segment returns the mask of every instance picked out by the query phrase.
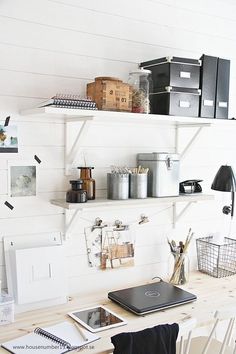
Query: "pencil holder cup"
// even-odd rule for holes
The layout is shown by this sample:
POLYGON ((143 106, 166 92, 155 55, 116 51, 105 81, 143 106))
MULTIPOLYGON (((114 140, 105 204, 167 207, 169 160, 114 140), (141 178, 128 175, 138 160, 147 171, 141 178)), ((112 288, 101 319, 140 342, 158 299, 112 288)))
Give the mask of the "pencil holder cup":
POLYGON ((182 285, 188 282, 189 276, 189 266, 190 264, 188 254, 185 252, 181 253, 175 252, 171 252, 171 254, 169 257, 169 282, 176 285, 182 285))
POLYGON ((108 199, 117 200, 121 200, 128 199, 129 195, 129 174, 115 173, 108 173, 107 176, 107 197, 108 199))
POLYGON ((143 199, 147 198, 147 173, 140 173, 138 174, 130 174, 130 188, 129 192, 130 198, 139 199, 143 199))

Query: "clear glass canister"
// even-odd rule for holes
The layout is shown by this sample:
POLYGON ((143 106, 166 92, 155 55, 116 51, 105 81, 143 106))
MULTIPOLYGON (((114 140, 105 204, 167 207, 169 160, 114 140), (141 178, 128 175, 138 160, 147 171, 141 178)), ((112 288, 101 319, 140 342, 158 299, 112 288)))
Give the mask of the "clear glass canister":
POLYGON ((137 113, 149 113, 150 111, 149 98, 149 94, 151 78, 151 72, 150 70, 142 69, 143 68, 135 70, 129 73, 129 77, 128 82, 129 84, 132 88, 132 112, 137 113))

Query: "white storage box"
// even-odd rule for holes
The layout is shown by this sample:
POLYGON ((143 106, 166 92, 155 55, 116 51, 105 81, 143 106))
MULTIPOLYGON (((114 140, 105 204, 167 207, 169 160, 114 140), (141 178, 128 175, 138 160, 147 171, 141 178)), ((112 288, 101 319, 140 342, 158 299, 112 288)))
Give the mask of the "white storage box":
POLYGON ((158 153, 154 152, 155 153, 142 153, 138 154, 138 166, 140 165, 145 168, 149 168, 148 177, 148 197, 156 197, 179 196, 179 155, 171 153, 163 152, 158 153))
POLYGON ((0 293, 0 325, 5 325, 9 323, 14 322, 14 302, 13 298, 9 295, 8 294, 0 293))

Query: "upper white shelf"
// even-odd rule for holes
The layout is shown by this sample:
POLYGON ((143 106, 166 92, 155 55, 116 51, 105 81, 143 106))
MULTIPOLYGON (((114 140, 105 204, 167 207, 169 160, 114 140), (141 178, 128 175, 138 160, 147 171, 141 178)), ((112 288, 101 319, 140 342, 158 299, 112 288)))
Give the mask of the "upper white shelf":
POLYGON ((61 207, 68 210, 74 210, 83 211, 100 208, 99 209, 115 207, 130 207, 134 206, 135 207, 139 206, 143 207, 147 206, 151 207, 160 204, 164 204, 182 202, 190 203, 199 201, 210 200, 214 199, 214 195, 208 195, 200 193, 195 194, 183 195, 172 197, 153 198, 139 199, 118 200, 98 199, 92 200, 85 203, 68 203, 64 200, 51 200, 51 204, 61 207))
POLYGON ((201 118, 173 116, 152 114, 133 113, 127 112, 105 111, 94 110, 74 109, 62 108, 46 107, 32 109, 21 111, 21 115, 36 115, 44 117, 59 117, 67 120, 68 121, 73 120, 82 121, 86 120, 101 121, 108 121, 109 123, 116 122, 123 122, 148 123, 160 123, 178 125, 204 126, 208 126, 214 124, 235 124, 236 127, 236 120, 215 119, 205 118, 201 118))

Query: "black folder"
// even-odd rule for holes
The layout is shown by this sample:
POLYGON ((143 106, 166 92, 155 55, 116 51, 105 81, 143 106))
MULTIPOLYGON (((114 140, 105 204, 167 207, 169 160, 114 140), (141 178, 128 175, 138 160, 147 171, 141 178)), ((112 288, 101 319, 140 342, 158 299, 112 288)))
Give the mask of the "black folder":
POLYGON ((199 112, 199 117, 210 118, 214 118, 215 112, 216 89, 217 75, 217 70, 218 58, 216 57, 206 55, 202 55, 201 59, 202 63, 200 74, 200 82, 201 94, 199 112))
POLYGON ((230 66, 230 60, 229 60, 218 58, 217 78, 216 93, 215 117, 216 118, 228 119, 229 94, 229 88, 230 66))

